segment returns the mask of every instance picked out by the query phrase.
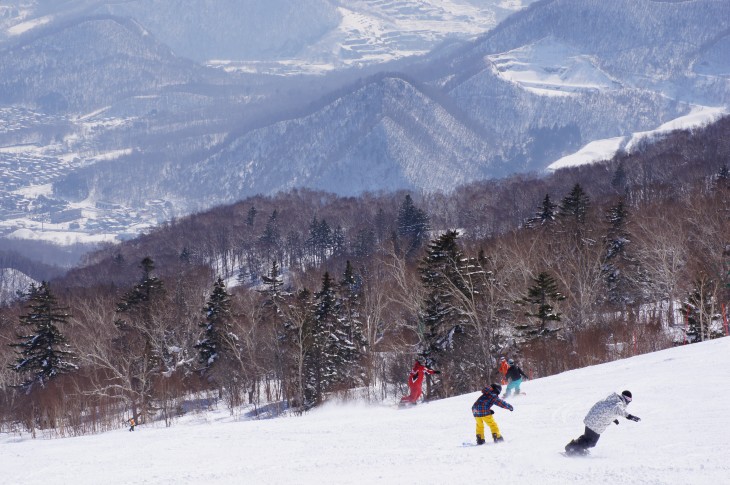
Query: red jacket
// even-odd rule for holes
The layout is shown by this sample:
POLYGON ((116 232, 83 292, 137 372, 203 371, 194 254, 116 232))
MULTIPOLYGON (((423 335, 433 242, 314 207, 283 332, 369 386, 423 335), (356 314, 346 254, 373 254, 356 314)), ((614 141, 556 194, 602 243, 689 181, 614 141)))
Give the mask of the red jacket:
POLYGON ((502 360, 504 361, 501 361, 498 371, 502 376, 506 376, 506 374, 509 368, 509 365, 506 360, 502 360))
POLYGON ((435 371, 423 365, 418 361, 416 361, 411 372, 409 376, 409 385, 416 385, 420 386, 420 385, 423 380, 425 375, 428 374, 430 375, 435 373, 435 371))

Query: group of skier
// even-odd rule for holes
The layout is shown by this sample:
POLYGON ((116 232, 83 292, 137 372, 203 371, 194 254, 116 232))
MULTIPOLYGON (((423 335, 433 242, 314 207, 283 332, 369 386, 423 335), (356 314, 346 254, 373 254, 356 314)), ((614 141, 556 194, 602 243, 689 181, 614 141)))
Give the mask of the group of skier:
MULTIPOLYGON (((485 425, 489 428, 493 441, 497 443, 505 441, 493 416, 494 412, 492 407, 496 406, 513 411, 513 406, 500 397, 503 385, 507 386, 503 398, 509 397, 512 391, 517 395, 521 393, 520 388, 523 378, 529 378, 513 360, 502 357, 498 369, 502 384, 493 383, 484 388, 472 407, 472 413, 476 421, 476 444, 481 445, 486 444, 485 425)), ((632 393, 626 389, 621 394, 613 393, 593 406, 584 419, 585 431, 579 438, 570 441, 565 447, 565 454, 570 456, 587 454, 589 448, 595 447, 601 434, 606 430, 611 423, 619 424, 618 418, 622 417, 637 422, 641 419, 628 413, 626 407, 632 400, 632 393)), ((401 399, 401 405, 416 404, 422 393, 422 383, 426 375, 439 374, 440 371, 429 368, 417 359, 409 376, 409 394, 401 399)))

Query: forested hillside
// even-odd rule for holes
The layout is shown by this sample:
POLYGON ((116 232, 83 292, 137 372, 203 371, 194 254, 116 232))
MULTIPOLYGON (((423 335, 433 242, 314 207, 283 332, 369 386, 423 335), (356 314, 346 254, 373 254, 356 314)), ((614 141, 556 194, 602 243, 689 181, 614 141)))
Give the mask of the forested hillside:
POLYGON ((116 427, 122 416, 170 420, 192 396, 223 399, 232 409, 247 403, 264 413, 302 412, 335 395, 393 399, 416 356, 443 372, 431 378, 427 389, 429 400, 477 390, 494 371, 500 355, 520 356, 527 373, 538 376, 723 335, 723 305, 730 303, 730 117, 702 129, 677 132, 605 163, 562 170, 543 178, 524 175, 466 185, 452 193, 420 196, 403 192, 346 197, 306 190, 254 198, 168 223, 142 237, 99 251, 65 277, 30 288, 25 301, 1 310, 2 349, 0 429, 55 428, 59 434, 88 433, 116 427))

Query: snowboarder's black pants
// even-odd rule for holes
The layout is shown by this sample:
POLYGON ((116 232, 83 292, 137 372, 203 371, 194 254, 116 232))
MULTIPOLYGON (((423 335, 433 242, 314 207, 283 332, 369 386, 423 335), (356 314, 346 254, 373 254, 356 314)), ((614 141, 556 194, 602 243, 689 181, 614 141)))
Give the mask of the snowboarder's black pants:
POLYGON ((601 435, 587 427, 585 427, 585 431, 583 435, 578 438, 574 443, 575 446, 584 449, 595 447, 601 435))

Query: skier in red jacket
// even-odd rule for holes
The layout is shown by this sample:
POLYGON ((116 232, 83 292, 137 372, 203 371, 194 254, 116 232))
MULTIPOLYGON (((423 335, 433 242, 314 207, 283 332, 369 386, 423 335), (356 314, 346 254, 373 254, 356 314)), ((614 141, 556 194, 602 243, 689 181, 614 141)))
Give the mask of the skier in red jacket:
POLYGON ((506 376, 507 372, 509 369, 509 365, 505 357, 501 357, 500 360, 498 370, 499 375, 500 373, 501 385, 504 386, 508 384, 506 376))
POLYGON ((400 402, 401 405, 411 404, 415 405, 422 394, 422 383, 426 374, 432 375, 433 374, 440 374, 440 371, 434 370, 424 365, 417 359, 409 375, 408 385, 410 390, 410 394, 402 398, 400 402))

